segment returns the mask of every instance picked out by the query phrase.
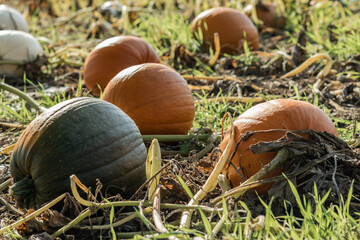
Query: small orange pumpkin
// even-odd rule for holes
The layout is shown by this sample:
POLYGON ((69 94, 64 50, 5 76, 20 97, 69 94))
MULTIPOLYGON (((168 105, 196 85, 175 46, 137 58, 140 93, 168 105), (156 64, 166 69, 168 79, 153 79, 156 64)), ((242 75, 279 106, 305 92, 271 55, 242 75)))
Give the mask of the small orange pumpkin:
MULTIPOLYGON (((220 53, 236 54, 243 51, 244 35, 244 31, 246 34, 246 39, 250 47, 255 50, 255 49, 259 48, 259 41, 258 32, 256 28, 249 18, 245 14, 233 9, 225 7, 217 7, 205 11, 199 14, 193 21, 190 28, 196 33, 201 31, 203 38, 203 45, 206 51, 211 47, 215 50, 214 39, 214 33, 218 32, 220 41, 220 53)), ((194 35, 197 37, 197 34, 194 35)))
MULTIPOLYGON (((235 143, 238 143, 241 138, 249 131, 254 131, 274 129, 299 130, 304 130, 311 129, 317 131, 326 131, 338 136, 337 130, 332 122, 321 109, 307 102, 287 99, 278 99, 259 104, 249 109, 242 114, 234 121, 235 131, 235 143)), ((268 152, 260 154, 255 154, 248 148, 252 145, 263 141, 265 142, 277 140, 284 136, 285 131, 273 131, 275 132, 257 133, 253 134, 246 140, 241 142, 232 160, 232 162, 239 171, 244 174, 245 180, 253 175, 260 170, 263 166, 267 164, 276 156, 277 152, 268 152)), ((237 186, 242 182, 242 178, 232 166, 226 166, 223 171, 229 181, 233 186, 237 186)), ((260 194, 266 194, 273 184, 266 184, 254 189, 260 194)), ((220 149, 224 151, 229 139, 229 133, 228 131, 220 145, 220 149)), ((275 169, 266 177, 273 177, 281 174, 282 169, 275 169)), ((233 146, 229 156, 235 152, 235 146, 233 146)), ((308 133, 301 136, 309 138, 308 133)))
POLYGON ((160 63, 160 59, 151 45, 141 38, 133 36, 116 36, 118 37, 113 37, 106 40, 97 45, 90 53, 86 59, 84 65, 84 82, 87 87, 94 95, 99 96, 100 92, 98 85, 103 89, 104 89, 110 80, 120 71, 131 66, 149 62, 160 63))
POLYGON ((191 91, 186 82, 178 73, 165 65, 153 63, 147 63, 127 68, 119 73, 110 81, 103 94, 102 99, 112 103, 120 108, 133 119, 142 134, 186 134, 191 128, 195 112, 195 107, 191 91))
MULTIPOLYGON (((276 5, 272 3, 266 3, 258 2, 255 6, 256 10, 256 14, 258 18, 262 21, 265 27, 271 27, 275 28, 282 29, 285 27, 286 22, 285 17, 283 13, 279 12, 276 5)), ((244 11, 247 16, 251 17, 252 9, 252 5, 248 5, 248 6, 244 8, 244 11)))

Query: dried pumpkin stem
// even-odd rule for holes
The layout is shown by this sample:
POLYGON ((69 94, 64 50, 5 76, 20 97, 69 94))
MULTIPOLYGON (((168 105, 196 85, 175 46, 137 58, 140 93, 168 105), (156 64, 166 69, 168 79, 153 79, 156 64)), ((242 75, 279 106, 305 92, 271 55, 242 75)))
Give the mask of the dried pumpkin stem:
MULTIPOLYGON (((76 200, 83 205, 89 207, 93 207, 93 206, 99 209, 101 209, 113 206, 115 207, 128 206, 138 206, 140 202, 141 201, 116 201, 109 203, 98 203, 89 201, 82 198, 81 197, 77 191, 75 177, 71 176, 70 177, 70 181, 72 193, 76 200)), ((222 209, 220 208, 214 208, 198 205, 189 206, 187 205, 163 203, 164 204, 160 204, 160 207, 166 209, 192 209, 192 210, 201 208, 200 209, 206 212, 222 211, 222 209)), ((154 204, 151 202, 146 202, 142 205, 146 207, 151 206, 154 204)))
POLYGON ((219 80, 225 80, 232 81, 236 82, 243 83, 243 81, 239 79, 229 76, 214 77, 208 76, 202 76, 184 75, 180 75, 186 80, 203 80, 215 82, 219 80))
POLYGON ((82 49, 78 49, 77 47, 81 47, 74 44, 75 45, 68 45, 62 48, 61 48, 51 55, 48 56, 49 58, 57 56, 60 57, 64 55, 69 55, 69 52, 74 52, 78 55, 80 55, 84 57, 86 57, 90 54, 88 52, 82 49))
POLYGON ((259 25, 259 21, 256 10, 256 6, 257 2, 256 0, 252 0, 251 3, 252 8, 251 11, 251 16, 255 24, 255 25, 259 25))
POLYGON ((360 147, 360 138, 353 138, 348 141, 350 142, 347 142, 350 146, 353 150, 354 149, 358 147, 359 145, 360 147))
POLYGON ((216 239, 218 233, 223 227, 225 223, 225 216, 224 216, 220 219, 221 220, 217 222, 210 235, 208 239, 211 240, 216 239))
MULTIPOLYGON (((132 213, 126 217, 122 219, 111 224, 102 225, 84 226, 79 228, 84 229, 85 229, 92 230, 90 229, 98 230, 105 229, 109 229, 112 227, 117 227, 122 225, 126 223, 139 216, 138 213, 134 212, 132 213)), ((153 211, 152 207, 148 207, 144 209, 143 212, 145 214, 151 213, 153 211)))
POLYGON ((219 97, 215 98, 210 98, 203 100, 199 100, 195 101, 195 104, 210 102, 219 102, 224 101, 232 102, 249 103, 255 103, 264 102, 265 100, 264 98, 260 97, 219 97))
POLYGON ((122 8, 122 13, 123 27, 123 31, 126 32, 127 32, 129 23, 130 22, 129 17, 129 15, 128 10, 126 5, 123 5, 122 8))
POLYGON ((230 190, 231 189, 226 179, 225 175, 221 174, 219 174, 218 179, 218 183, 220 187, 221 188, 223 193, 224 193, 230 190))
POLYGON ((321 70, 317 76, 317 78, 323 78, 329 74, 330 73, 333 62, 329 56, 328 54, 315 54, 315 55, 309 58, 299 66, 288 73, 279 78, 282 79, 293 76, 303 71, 309 66, 316 61, 322 58, 324 58, 327 62, 325 66, 322 71, 321 70))
POLYGON ((210 67, 211 66, 214 65, 220 54, 220 40, 219 35, 216 31, 214 34, 214 38, 215 52, 213 56, 209 62, 210 67))
POLYGON ((20 210, 16 208, 10 204, 4 199, 1 196, 0 199, 0 204, 4 205, 6 209, 7 209, 19 215, 24 215, 25 213, 20 210))
MULTIPOLYGON (((191 139, 205 140, 209 138, 210 134, 206 134, 192 135, 188 134, 190 135, 142 135, 143 141, 145 142, 149 142, 153 140, 154 139, 156 139, 161 142, 163 141, 168 142, 175 142, 193 140, 191 139)), ((219 135, 217 139, 221 139, 219 135)))
POLYGON ((161 168, 161 161, 162 163, 161 155, 161 151, 159 143, 157 139, 153 139, 153 140, 149 148, 146 163, 146 176, 148 181, 150 178, 154 178, 149 182, 148 187, 148 198, 150 202, 154 201, 155 193, 156 188, 159 183, 160 179, 161 173, 162 172, 158 173, 161 168))
POLYGON ((10 186, 12 181, 10 177, 9 179, 8 179, 2 183, 0 185, 0 192, 4 190, 6 188, 10 186))
MULTIPOLYGON (((280 56, 285 58, 285 59, 289 60, 292 58, 287 53, 281 50, 277 50, 279 51, 270 52, 256 51, 251 51, 250 53, 251 55, 255 55, 257 56, 269 58, 274 57, 280 57, 280 56)), ((239 57, 244 57, 247 55, 244 53, 242 54, 240 54, 239 57)))
POLYGON ((63 63, 68 65, 72 67, 82 67, 83 65, 83 63, 82 62, 78 62, 72 61, 65 59, 59 59, 59 60, 48 62, 51 64, 55 65, 59 65, 63 63))
POLYGON ((118 239, 133 239, 134 237, 134 236, 138 235, 145 236, 145 235, 147 236, 155 233, 152 231, 142 231, 140 232, 117 232, 116 235, 118 239))
POLYGON ((148 227, 153 229, 157 231, 156 227, 152 224, 145 215, 144 208, 143 210, 144 202, 146 201, 142 200, 141 200, 138 206, 139 211, 137 212, 141 219, 148 227))
MULTIPOLYGON (((73 20, 79 16, 83 14, 90 13, 88 12, 93 12, 98 9, 96 8, 98 7, 87 7, 89 8, 84 8, 79 10, 70 16, 65 18, 58 18, 62 20, 54 24, 54 27, 57 27, 68 23, 68 22, 73 20)), ((96 2, 95 0, 94 2, 96 2)))
POLYGON ((63 194, 61 195, 49 203, 37 210, 21 219, 12 224, 1 229, 0 230, 0 235, 12 229, 17 227, 26 222, 34 218, 50 208, 51 207, 56 204, 64 198, 65 198, 66 194, 63 194))
POLYGON ((198 91, 199 90, 210 91, 211 89, 212 88, 207 85, 203 86, 200 86, 188 84, 189 88, 192 90, 198 91))
MULTIPOLYGON (((84 199, 80 196, 78 191, 77 190, 77 185, 83 190, 84 190, 83 187, 85 187, 86 188, 76 176, 74 174, 70 176, 70 185, 72 192, 73 195, 76 200, 81 204, 85 206, 91 207, 89 206, 95 206, 99 205, 98 203, 89 201, 84 199)), ((84 192, 90 195, 90 194, 92 194, 87 191, 84 192)))
POLYGON ((195 159, 199 160, 200 159, 210 152, 214 149, 214 144, 217 139, 218 139, 219 135, 215 133, 213 133, 213 135, 212 133, 208 139, 208 143, 206 147, 196 154, 195 159))
POLYGON ((161 188, 159 187, 157 187, 153 200, 154 200, 153 205, 153 219, 156 229, 161 233, 168 233, 168 231, 165 227, 162 221, 160 213, 160 200, 161 200, 160 196, 160 192, 161 188))
POLYGON ((0 60, 0 65, 6 64, 17 65, 24 65, 25 62, 21 61, 11 60, 0 60))
POLYGON ((0 82, 0 89, 2 89, 12 93, 16 95, 27 102, 39 112, 41 113, 48 109, 43 107, 32 98, 30 97, 25 93, 21 91, 16 88, 9 85, 3 82, 0 82))
MULTIPOLYGON (((230 114, 226 114, 225 116, 228 116, 230 121, 230 138, 228 143, 224 151, 211 174, 205 183, 202 187, 190 201, 189 200, 188 206, 194 205, 196 204, 205 197, 207 193, 211 191, 216 187, 217 183, 217 179, 224 167, 227 162, 232 147, 234 142, 234 127, 232 119, 230 114)), ((180 228, 189 228, 190 224, 191 217, 193 210, 187 210, 189 211, 184 211, 180 222, 180 228)))
POLYGON ((13 123, 1 122, 0 121, 0 125, 3 126, 10 128, 12 128, 25 129, 26 127, 26 125, 13 123))
POLYGON ((237 187, 234 188, 225 193, 224 195, 216 198, 213 201, 215 204, 219 202, 220 202, 223 197, 227 198, 228 197, 233 196, 237 198, 244 194, 248 189, 252 188, 252 186, 247 188, 244 188, 244 186, 250 183, 257 181, 261 179, 267 175, 273 170, 281 163, 292 157, 292 153, 285 148, 281 149, 283 150, 280 150, 273 160, 269 163, 263 167, 256 173, 237 187))
POLYGON ((80 221, 89 216, 93 213, 92 212, 90 209, 87 209, 83 212, 69 223, 64 226, 51 235, 54 239, 62 234, 63 234, 68 230, 72 228, 80 222, 80 221))

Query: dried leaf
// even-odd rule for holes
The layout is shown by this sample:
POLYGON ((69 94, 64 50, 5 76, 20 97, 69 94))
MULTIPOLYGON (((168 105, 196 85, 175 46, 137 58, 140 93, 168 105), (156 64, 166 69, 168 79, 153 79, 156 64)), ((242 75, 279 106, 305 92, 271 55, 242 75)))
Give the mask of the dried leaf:
MULTIPOLYGON (((20 235, 25 237, 35 233, 47 232, 50 233, 55 232, 58 228, 62 227, 67 224, 72 220, 68 218, 67 218, 55 210, 49 210, 51 209, 44 211, 43 213, 36 217, 20 225, 20 226, 16 228, 20 235)), ((29 214, 33 212, 33 210, 29 210, 28 213, 29 214)))

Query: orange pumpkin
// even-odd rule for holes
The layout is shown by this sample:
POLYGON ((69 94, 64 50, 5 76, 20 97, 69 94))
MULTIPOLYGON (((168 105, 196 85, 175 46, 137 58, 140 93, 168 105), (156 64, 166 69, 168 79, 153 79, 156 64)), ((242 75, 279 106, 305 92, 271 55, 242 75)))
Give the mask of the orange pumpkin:
MULTIPOLYGON (((275 4, 271 3, 262 3, 260 2, 255 5, 257 17, 262 21, 265 27, 271 27, 275 28, 282 29, 285 27, 286 21, 283 13, 281 13, 275 4)), ((252 12, 252 5, 249 5, 243 9, 246 15, 250 17, 252 12)))
POLYGON ((102 99, 112 103, 120 108, 133 119, 142 134, 185 134, 190 130, 194 118, 195 110, 194 103, 191 91, 186 82, 178 73, 165 65, 153 63, 147 63, 130 67, 120 72, 110 81, 103 94, 102 99))
MULTIPOLYGON (((246 39, 250 47, 255 50, 255 49, 259 48, 259 41, 258 32, 255 26, 247 16, 236 10, 224 7, 217 7, 205 11, 199 14, 193 21, 190 28, 196 33, 201 31, 203 38, 203 45, 206 51, 210 46, 215 50, 214 39, 214 33, 218 32, 220 41, 220 53, 236 54, 243 51, 244 37, 244 33, 246 33, 246 39)), ((197 37, 197 34, 194 35, 197 37)))
MULTIPOLYGON (((325 113, 317 107, 307 102, 287 99, 278 99, 259 104, 249 109, 242 114, 234 121, 235 131, 235 144, 249 131, 267 130, 272 129, 301 130, 311 129, 317 131, 326 131, 338 136, 337 130, 331 120, 327 117, 325 113)), ((232 162, 246 180, 260 170, 263 166, 267 164, 276 156, 277 152, 268 152, 260 154, 255 154, 248 148, 252 145, 263 141, 265 142, 277 140, 285 135, 285 131, 272 131, 274 132, 256 133, 252 135, 246 140, 241 142, 232 160, 232 162)), ((232 166, 226 166, 223 171, 229 181, 233 186, 237 186, 242 182, 242 178, 232 166)), ((272 184, 266 184, 254 189, 260 194, 266 194, 272 184)), ((220 148, 223 152, 228 142, 229 136, 229 130, 220 145, 220 148)), ((269 173, 268 177, 273 177, 281 174, 282 170, 279 168, 269 173)), ((235 146, 233 146, 230 155, 235 152, 235 146)), ((309 138, 307 133, 302 136, 309 138)))
POLYGON ((103 89, 104 89, 110 80, 120 71, 131 66, 149 62, 160 63, 160 59, 151 45, 141 38, 133 36, 116 36, 108 39, 102 42, 93 49, 85 60, 84 67, 84 82, 87 87, 94 95, 99 96, 100 92, 98 85, 103 89))

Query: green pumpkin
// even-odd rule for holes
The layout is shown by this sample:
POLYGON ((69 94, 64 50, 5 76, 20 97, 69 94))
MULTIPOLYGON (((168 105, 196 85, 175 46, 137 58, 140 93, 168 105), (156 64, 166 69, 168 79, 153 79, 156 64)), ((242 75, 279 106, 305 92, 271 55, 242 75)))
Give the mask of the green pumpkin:
POLYGON ((11 158, 10 171, 15 183, 12 189, 14 197, 27 208, 37 208, 65 192, 71 192, 69 176, 75 174, 87 187, 96 188, 96 179, 100 180, 106 192, 123 194, 122 196, 127 197, 134 193, 146 179, 145 169, 146 149, 139 131, 133 120, 120 109, 114 105, 105 101, 92 98, 84 97, 65 101, 52 107, 33 120, 19 138, 11 158))

